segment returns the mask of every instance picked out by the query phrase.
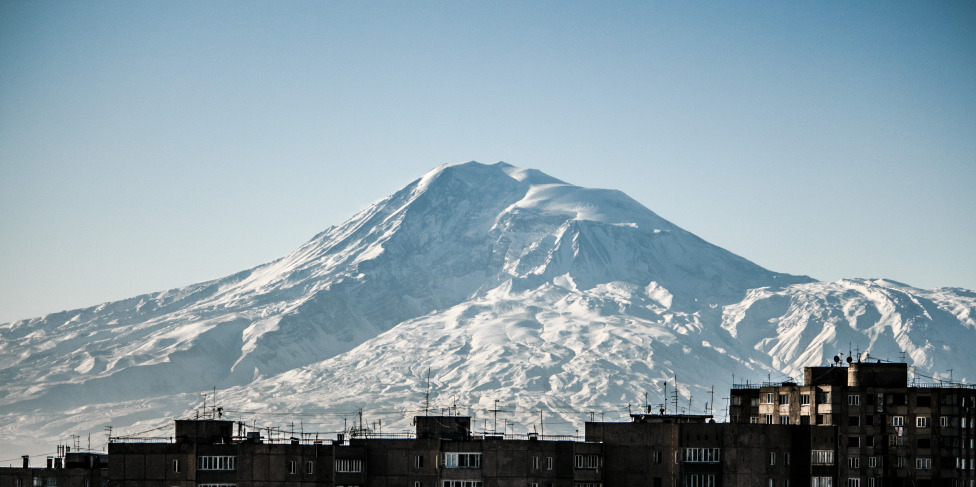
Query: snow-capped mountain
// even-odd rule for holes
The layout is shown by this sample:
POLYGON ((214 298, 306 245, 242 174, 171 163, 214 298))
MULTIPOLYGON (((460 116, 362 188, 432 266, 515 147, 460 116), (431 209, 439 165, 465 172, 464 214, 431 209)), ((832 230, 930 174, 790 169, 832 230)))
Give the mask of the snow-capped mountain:
POLYGON ((404 427, 423 407, 429 368, 432 408, 457 407, 481 421, 490 409, 504 409, 513 432, 534 428, 571 434, 591 412, 617 418, 645 400, 661 404, 663 382, 678 390, 678 407, 700 410, 711 400, 718 415, 733 374, 742 380, 783 379, 853 347, 878 358, 905 358, 921 372, 941 378, 976 378, 976 363, 967 347, 976 341, 976 292, 959 289, 922 290, 890 281, 854 279, 830 283, 769 271, 684 231, 620 192, 576 187, 534 170, 473 162, 439 167, 279 260, 215 281, 0 326, 0 437, 9 438, 0 459, 37 451, 73 434, 98 433, 111 424, 116 434, 131 434, 162 427, 201 403, 200 393, 216 387, 218 399, 229 417, 262 426, 295 420, 307 430, 334 431, 356 410, 390 428, 404 427))

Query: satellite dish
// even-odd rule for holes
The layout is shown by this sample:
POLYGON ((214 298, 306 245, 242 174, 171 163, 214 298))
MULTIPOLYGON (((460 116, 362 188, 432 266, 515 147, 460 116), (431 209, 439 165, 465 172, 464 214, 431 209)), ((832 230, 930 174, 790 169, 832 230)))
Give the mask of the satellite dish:
POLYGON ((833 359, 835 363, 839 363, 840 361, 840 360, 839 356, 835 355, 833 358, 833 359))
POLYGON ((849 365, 850 364, 854 361, 853 360, 849 355, 846 359, 846 361, 849 365))

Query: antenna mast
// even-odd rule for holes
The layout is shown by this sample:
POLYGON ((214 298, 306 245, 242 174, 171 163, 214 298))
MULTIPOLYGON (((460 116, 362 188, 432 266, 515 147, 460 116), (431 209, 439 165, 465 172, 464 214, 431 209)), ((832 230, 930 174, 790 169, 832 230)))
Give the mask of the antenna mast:
POLYGON ((425 411, 424 415, 428 417, 429 405, 429 401, 430 379, 430 367, 428 367, 427 378, 427 385, 425 395, 425 411))

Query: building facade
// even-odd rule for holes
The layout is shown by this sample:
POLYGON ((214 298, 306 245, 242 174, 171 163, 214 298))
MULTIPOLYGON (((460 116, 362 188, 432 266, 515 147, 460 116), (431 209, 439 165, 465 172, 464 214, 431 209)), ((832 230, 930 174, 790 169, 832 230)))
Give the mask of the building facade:
POLYGON ((853 487, 900 486, 931 486, 976 487, 976 423, 976 389, 958 384, 909 384, 907 364, 853 362, 843 366, 805 368, 803 385, 790 382, 752 385, 735 385, 731 391, 730 417, 732 424, 829 426, 837 430, 837 442, 831 449, 811 448, 812 462, 835 466, 837 474, 827 485, 853 487))

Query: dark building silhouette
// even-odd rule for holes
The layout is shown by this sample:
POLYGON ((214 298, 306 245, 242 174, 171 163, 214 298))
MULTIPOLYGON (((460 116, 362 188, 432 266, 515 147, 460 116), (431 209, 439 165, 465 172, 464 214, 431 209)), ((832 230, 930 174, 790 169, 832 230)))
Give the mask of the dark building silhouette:
POLYGON ((70 453, 49 460, 45 467, 0 468, 0 487, 282 487, 286 486, 433 487, 747 487, 854 487, 931 486, 976 487, 976 388, 960 384, 909 384, 906 364, 852 362, 846 366, 806 368, 803 385, 791 382, 733 386, 730 398, 730 423, 715 423, 709 415, 633 414, 630 422, 586 422, 583 439, 534 435, 515 437, 494 433, 472 434, 469 416, 417 416, 414 435, 375 436, 356 431, 329 441, 298 439, 270 440, 235 423, 217 419, 177 420, 174 437, 154 440, 115 438, 109 443, 108 454, 70 453))

